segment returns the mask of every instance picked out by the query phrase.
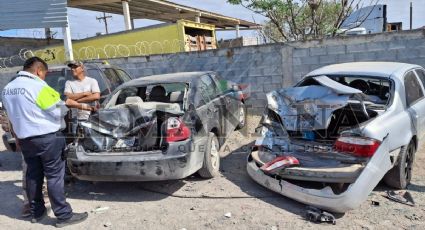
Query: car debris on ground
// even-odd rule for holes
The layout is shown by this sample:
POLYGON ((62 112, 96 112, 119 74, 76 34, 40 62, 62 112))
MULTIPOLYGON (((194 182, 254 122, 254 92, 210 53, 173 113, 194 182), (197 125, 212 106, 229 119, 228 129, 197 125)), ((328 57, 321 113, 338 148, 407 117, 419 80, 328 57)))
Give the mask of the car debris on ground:
POLYGON ((331 213, 323 211, 319 209, 312 206, 307 206, 306 217, 309 221, 317 223, 330 223, 334 225, 336 225, 336 221, 334 216, 331 213))
POLYGON ((92 209, 92 213, 100 214, 101 213, 105 213, 108 209, 109 211, 109 207, 105 206, 106 207, 99 207, 101 206, 97 207, 93 210, 92 209))
POLYGON ((390 191, 386 191, 386 194, 383 196, 393 201, 407 205, 414 207, 415 205, 415 203, 411 194, 407 191, 401 191, 397 192, 389 190, 390 191))

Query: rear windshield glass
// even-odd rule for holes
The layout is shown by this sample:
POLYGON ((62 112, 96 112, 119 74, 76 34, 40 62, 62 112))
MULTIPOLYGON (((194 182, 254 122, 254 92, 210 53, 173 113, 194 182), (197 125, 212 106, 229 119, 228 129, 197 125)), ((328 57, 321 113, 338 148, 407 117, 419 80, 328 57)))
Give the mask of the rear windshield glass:
MULTIPOLYGON (((391 81, 387 79, 383 78, 366 76, 356 76, 348 75, 340 76, 342 75, 334 76, 326 76, 337 82, 342 84, 359 90, 363 92, 367 96, 365 100, 375 104, 380 104, 384 105, 389 104, 391 97, 391 81)), ((298 84, 298 86, 321 85, 312 78, 307 78, 298 84)))

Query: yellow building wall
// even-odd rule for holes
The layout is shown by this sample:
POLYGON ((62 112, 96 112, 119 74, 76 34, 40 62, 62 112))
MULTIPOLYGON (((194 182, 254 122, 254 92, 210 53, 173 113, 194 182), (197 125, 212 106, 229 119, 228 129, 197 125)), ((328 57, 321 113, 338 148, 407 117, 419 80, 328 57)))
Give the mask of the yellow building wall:
MULTIPOLYGON (((152 27, 143 28, 85 39, 81 40, 73 41, 73 47, 74 59, 79 60, 104 59, 113 58, 135 56, 141 56, 157 54, 183 52, 187 50, 185 42, 184 26, 201 29, 211 30, 215 41, 215 29, 213 25, 197 23, 184 20, 181 20, 176 23, 160 25, 152 27)), ((38 50, 32 52, 32 55, 41 57, 50 64, 61 64, 65 62, 64 49, 63 45, 51 46, 38 50)))

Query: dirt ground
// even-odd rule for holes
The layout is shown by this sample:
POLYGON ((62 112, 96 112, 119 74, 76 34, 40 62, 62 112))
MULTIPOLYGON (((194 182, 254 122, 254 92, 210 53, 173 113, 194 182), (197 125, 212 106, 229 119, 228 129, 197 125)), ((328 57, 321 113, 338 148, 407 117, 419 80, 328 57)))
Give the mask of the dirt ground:
MULTIPOLYGON (((390 201, 382 196, 389 188, 384 185, 379 185, 360 208, 339 216, 335 225, 311 223, 305 220, 305 205, 271 192, 252 181, 247 174, 245 167, 247 151, 255 137, 235 132, 227 142, 222 154, 224 157, 221 162, 221 176, 210 180, 203 180, 197 176, 178 181, 125 183, 94 183, 79 181, 66 187, 68 201, 76 212, 89 211, 89 219, 78 225, 72 226, 67 229, 228 229, 356 229, 425 229, 425 152, 423 148, 417 152, 412 183, 408 188, 416 202, 416 208, 390 201), (372 206, 371 200, 380 202, 379 206, 372 206), (93 211, 98 208, 107 209, 101 212, 93 211)), ((21 155, 7 151, 0 145, 0 229, 54 229, 55 218, 52 212, 41 223, 33 224, 19 216, 22 203, 21 188, 21 155)), ((249 117, 248 133, 258 124, 258 117, 249 117)))

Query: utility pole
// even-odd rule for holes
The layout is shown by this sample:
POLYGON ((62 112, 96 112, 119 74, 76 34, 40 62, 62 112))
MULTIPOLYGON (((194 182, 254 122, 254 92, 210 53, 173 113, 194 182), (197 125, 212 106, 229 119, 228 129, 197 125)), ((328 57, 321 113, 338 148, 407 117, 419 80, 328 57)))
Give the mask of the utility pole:
POLYGON ((413 15, 413 6, 411 1, 410 3, 410 30, 412 30, 413 15))
POLYGON ((45 35, 47 43, 47 45, 50 45, 50 40, 54 39, 53 38, 53 35, 51 29, 49 28, 45 28, 45 35))
POLYGON ((110 18, 112 18, 112 16, 106 16, 106 14, 107 13, 103 12, 103 17, 96 17, 97 21, 98 19, 100 23, 101 20, 103 20, 105 25, 106 34, 109 34, 108 29, 107 19, 110 18))

